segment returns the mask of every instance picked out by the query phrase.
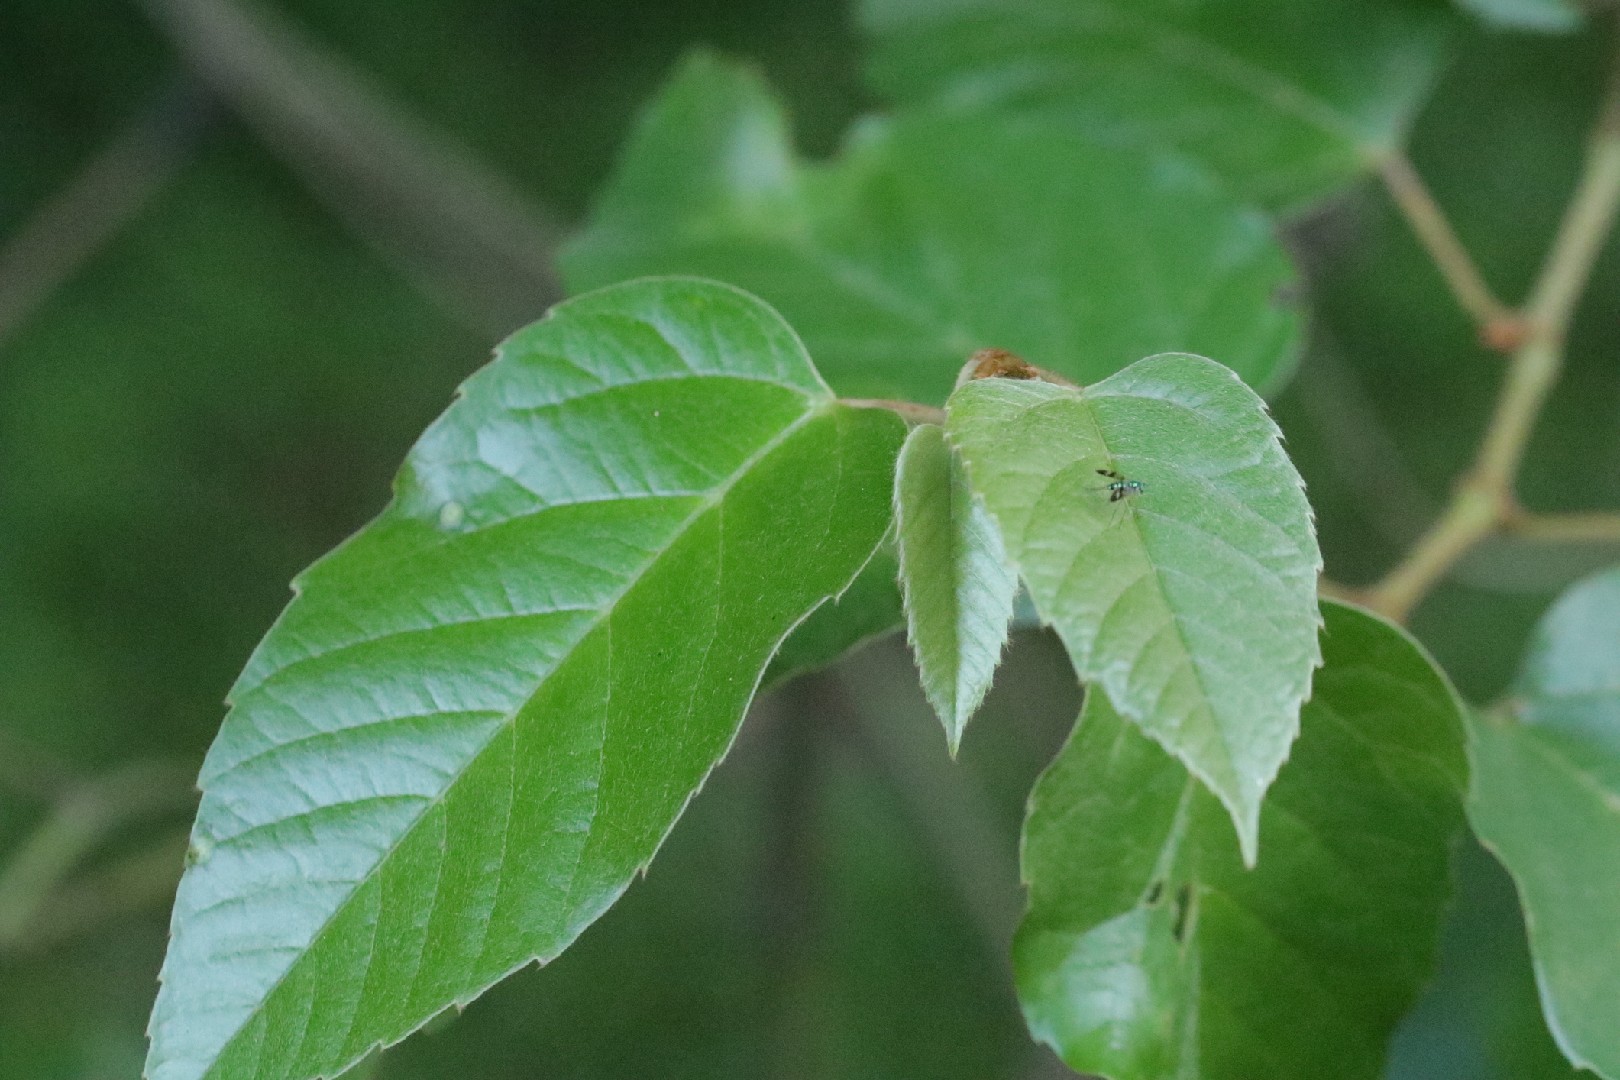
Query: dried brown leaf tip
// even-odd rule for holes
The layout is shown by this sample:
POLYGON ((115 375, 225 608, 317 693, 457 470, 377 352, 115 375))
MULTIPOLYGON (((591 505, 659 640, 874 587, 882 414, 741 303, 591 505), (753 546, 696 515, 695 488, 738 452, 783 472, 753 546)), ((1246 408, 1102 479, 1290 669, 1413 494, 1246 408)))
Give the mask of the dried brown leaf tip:
POLYGON ((986 348, 973 353, 969 359, 969 379, 980 379, 996 377, 1029 380, 1041 378, 1041 374, 1033 365, 1007 350, 998 348, 986 348))

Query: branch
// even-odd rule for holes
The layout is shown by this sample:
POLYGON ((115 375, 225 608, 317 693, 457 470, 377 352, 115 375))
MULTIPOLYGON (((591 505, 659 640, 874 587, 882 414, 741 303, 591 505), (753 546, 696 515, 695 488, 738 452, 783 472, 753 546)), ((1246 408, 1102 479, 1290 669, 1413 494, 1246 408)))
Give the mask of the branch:
POLYGON ((1620 514, 1602 513, 1535 514, 1519 510, 1502 523, 1502 531, 1510 535, 1530 540, 1558 543, 1620 543, 1620 514))
POLYGON ((1587 284, 1594 263, 1612 229, 1620 201, 1620 68, 1618 64, 1605 98, 1580 179, 1525 311, 1526 340, 1516 349, 1501 394, 1471 471, 1464 476, 1443 516, 1420 538, 1404 560, 1366 594, 1369 606, 1394 620, 1402 620, 1464 554, 1486 537, 1523 516, 1512 490, 1532 431, 1564 362, 1564 345, 1575 307, 1587 284))
POLYGON ((1520 318, 1495 296, 1448 220, 1408 158, 1402 153, 1395 153, 1384 160, 1379 172, 1387 190, 1438 269, 1459 305, 1476 323, 1486 344, 1500 351, 1510 351, 1522 335, 1520 318))
POLYGON ((140 0, 152 22, 175 45, 198 78, 212 88, 304 182, 310 191, 362 240, 381 253, 434 304, 476 332, 504 334, 533 318, 564 294, 552 262, 560 227, 522 192, 447 134, 429 128, 340 56, 322 48, 274 7, 245 0, 140 0))
POLYGON ((207 119, 208 108, 194 88, 182 83, 165 91, 146 107, 66 185, 51 196, 0 250, 0 343, 17 330, 48 298, 126 226, 173 179, 188 158, 207 119))
POLYGON ((79 784, 65 792, 33 833, 22 842, 0 873, 0 952, 12 950, 25 942, 36 917, 47 907, 58 885, 116 828, 134 818, 187 805, 193 800, 189 772, 168 763, 138 762, 79 784))

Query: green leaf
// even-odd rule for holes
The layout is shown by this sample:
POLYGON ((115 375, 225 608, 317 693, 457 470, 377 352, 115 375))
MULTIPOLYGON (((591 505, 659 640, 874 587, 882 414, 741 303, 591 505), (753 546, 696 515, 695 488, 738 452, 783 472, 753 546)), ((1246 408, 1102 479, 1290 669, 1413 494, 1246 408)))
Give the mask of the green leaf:
POLYGON ((764 304, 727 286, 657 279, 572 300, 510 339, 410 453, 387 510, 295 582, 296 595, 232 689, 233 707, 205 762, 192 857, 177 898, 147 1067, 150 1078, 328 1076, 531 961, 553 958, 625 890, 729 744, 769 657, 792 626, 856 575, 886 531, 902 424, 887 412, 838 407, 789 328, 764 304))
POLYGON ((952 755, 956 754, 964 728, 988 690, 1007 638, 1019 585, 994 521, 969 487, 963 470, 939 426, 928 424, 914 428, 901 451, 896 474, 895 511, 900 570, 909 637, 925 694, 943 723, 952 755))
POLYGON ((981 346, 1013 349, 1083 382, 1101 378, 1143 355, 1176 348, 1221 356, 1253 385, 1274 387, 1286 376, 1301 342, 1301 320, 1285 299, 1294 275, 1269 222, 1192 166, 1092 143, 1048 125, 914 119, 902 124, 867 123, 833 163, 814 166, 796 164, 781 106, 752 73, 702 52, 689 59, 641 122, 587 228, 563 253, 564 278, 577 290, 647 273, 699 273, 747 287, 779 307, 804 338, 836 391, 847 396, 898 397, 937 404, 945 398, 964 359, 981 346))
POLYGON ((1331 192, 1397 148, 1444 64, 1448 22, 1442 5, 1405 0, 1225 0, 1219 3, 1178 0, 957 0, 862 0, 863 23, 875 42, 870 75, 880 92, 898 101, 965 113, 1048 117, 1095 138, 1185 151, 1214 168, 1244 193, 1271 206, 1287 207, 1331 192))
POLYGON ((1430 974, 1449 888, 1450 852, 1461 826, 1466 771, 1460 706, 1441 673, 1399 629, 1357 609, 1327 604, 1324 639, 1327 656, 1294 753, 1275 785, 1261 816, 1262 859, 1245 871, 1219 805, 1172 759, 1118 715, 1103 694, 1088 693, 1077 730, 1032 793, 1023 849, 1030 907, 1014 944, 1018 988, 1031 1029, 1077 1070, 1123 1080, 1253 1080, 1260 1077, 1377 1078, 1390 1034, 1430 974))
POLYGON ((1558 1044, 1573 1063, 1611 1078, 1620 1077, 1620 1030, 1615 1023, 1616 1002, 1620 1000, 1620 568, 1594 576, 1571 588, 1543 619, 1514 692, 1515 716, 1476 716, 1471 731, 1475 775, 1468 811, 1475 831, 1514 876, 1524 908, 1534 966, 1548 1024, 1558 1044))
POLYGON ((1107 693, 1115 708, 1183 761, 1229 807, 1247 861, 1255 858, 1260 803, 1297 733, 1299 710, 1318 662, 1316 583, 1321 561, 1303 488, 1261 400, 1227 369, 1202 357, 1168 354, 1148 358, 1085 390, 995 377, 966 383, 950 400, 947 433, 966 463, 971 484, 992 512, 1039 613, 1063 638, 1080 678, 1107 693), (1143 492, 1112 500, 1109 483, 1142 484, 1143 492))
POLYGON ((1458 0, 1460 6, 1488 22, 1504 28, 1555 33, 1566 33, 1579 29, 1584 23, 1584 14, 1578 5, 1570 0, 1458 0))

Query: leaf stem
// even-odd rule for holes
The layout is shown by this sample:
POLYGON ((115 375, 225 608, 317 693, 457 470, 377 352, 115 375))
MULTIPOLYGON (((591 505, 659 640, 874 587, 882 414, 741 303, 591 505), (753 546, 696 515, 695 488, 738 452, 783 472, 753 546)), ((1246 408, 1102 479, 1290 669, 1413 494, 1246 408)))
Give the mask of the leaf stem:
POLYGON ((847 398, 840 400, 840 404, 854 408, 872 408, 889 410, 900 416, 910 424, 935 424, 942 425, 947 421, 944 409, 903 400, 847 398))
MULTIPOLYGON (((1513 488, 1533 427, 1563 366, 1565 342, 1573 312, 1620 209, 1620 69, 1618 65, 1604 100, 1583 171, 1524 313, 1525 340, 1516 348, 1494 414, 1485 433, 1473 468, 1462 478, 1448 507, 1399 564, 1364 595, 1368 606, 1393 619, 1402 621, 1459 559, 1484 538, 1504 528, 1521 533, 1534 518, 1519 508, 1513 488)), ((1568 528, 1569 518, 1555 519, 1560 528, 1568 528)), ((1594 518, 1582 516, 1582 528, 1589 527, 1594 518)), ((1546 536, 1552 529, 1531 525, 1546 536)))

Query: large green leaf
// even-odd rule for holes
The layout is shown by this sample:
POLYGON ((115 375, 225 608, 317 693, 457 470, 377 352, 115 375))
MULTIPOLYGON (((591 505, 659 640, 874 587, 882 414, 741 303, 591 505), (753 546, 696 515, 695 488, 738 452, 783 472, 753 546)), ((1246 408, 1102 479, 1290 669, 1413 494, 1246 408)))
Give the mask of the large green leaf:
POLYGON ((233 707, 205 763, 191 865, 179 889, 147 1067, 151 1078, 327 1076, 531 961, 553 958, 624 891, 728 745, 770 655, 792 626, 856 575, 886 531, 901 424, 892 414, 838 407, 789 328, 757 299, 714 283, 657 279, 584 296, 511 338, 411 452, 384 514, 297 580, 295 596, 232 690, 233 707))
POLYGON ((862 0, 863 22, 876 43, 871 75, 880 92, 898 100, 962 112, 1045 116, 1097 138, 1185 150, 1214 167, 1244 192, 1272 206, 1287 206, 1331 191, 1397 148, 1444 62, 1447 21, 1443 4, 1422 0, 1018 0, 862 0))
POLYGON ((943 722, 953 756, 965 727, 988 691, 1009 631, 1019 584, 993 519, 969 488, 963 469, 938 425, 924 424, 913 429, 900 453, 895 484, 895 515, 908 633, 926 695, 943 722))
POLYGON ((1572 587, 1542 621, 1515 689, 1511 715, 1482 716, 1473 725, 1474 785, 1469 804, 1471 821, 1482 842, 1498 855, 1516 881, 1524 908, 1534 965, 1548 1024, 1561 1049, 1574 1064, 1620 1078, 1620 1026, 1616 1025, 1616 1003, 1620 1001, 1620 570, 1610 570, 1572 587))
POLYGON ((1506 28, 1557 33, 1569 32, 1580 28, 1584 20, 1583 12, 1575 0, 1458 0, 1459 5, 1490 23, 1506 28))
POLYGON ((1032 1031, 1076 1069, 1121 1080, 1367 1079, 1380 1075, 1387 1038, 1430 974, 1449 888, 1450 849, 1461 828, 1466 773, 1461 708, 1442 675, 1414 643, 1396 628, 1356 609, 1327 604, 1324 636, 1326 656, 1293 756, 1278 779, 1261 815, 1262 856, 1256 869, 1245 871, 1219 806, 1182 767, 1115 713, 1103 694, 1089 693, 1074 737, 1035 787, 1025 831, 1023 873, 1029 888, 1029 910, 1014 947, 1019 990, 1032 1031))
POLYGON ((703 53, 691 57, 641 122, 587 229, 565 252, 562 266, 571 288, 588 288, 646 273, 699 273, 748 287, 783 310, 839 393, 940 402, 967 354, 981 347, 1009 347, 1083 382, 1101 378, 1144 354, 1174 349, 1218 355, 1255 386, 1274 386, 1287 373, 1300 340, 1300 319, 1283 298, 1294 276, 1268 222, 1191 166, 1097 145, 1047 124, 914 119, 902 124, 867 123, 830 165, 797 164, 781 107, 753 74, 703 53))
POLYGON ((1318 662, 1316 581, 1321 565, 1306 496, 1262 402, 1227 369, 1202 357, 1170 354, 1147 358, 1086 390, 998 377, 968 382, 950 398, 947 432, 966 462, 971 486, 987 502, 1040 615, 1063 637, 1080 678, 1106 693, 1116 709, 1181 759, 1229 808, 1248 861, 1255 857, 1260 803, 1297 733, 1299 710, 1318 662), (1112 499, 1111 483, 1140 483, 1142 492, 1112 499))

